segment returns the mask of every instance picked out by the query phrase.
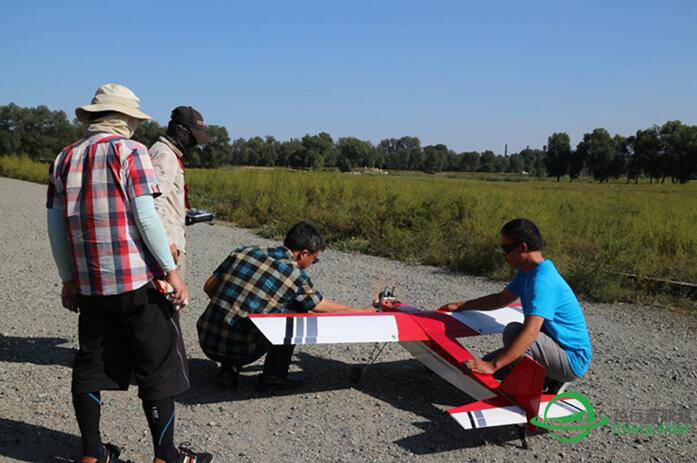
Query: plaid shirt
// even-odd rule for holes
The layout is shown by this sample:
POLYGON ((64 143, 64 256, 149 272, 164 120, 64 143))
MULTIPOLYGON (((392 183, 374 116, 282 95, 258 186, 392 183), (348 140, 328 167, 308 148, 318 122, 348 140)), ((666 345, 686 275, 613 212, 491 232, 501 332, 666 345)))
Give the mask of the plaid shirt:
POLYGON ((58 156, 50 167, 47 208, 64 210, 74 278, 82 295, 111 295, 120 294, 140 288, 162 272, 158 264, 143 242, 133 216, 132 203, 136 197, 143 195, 160 195, 158 180, 146 147, 139 143, 119 136, 99 133, 68 146, 58 156))
POLYGON ((217 287, 209 305, 198 321, 197 325, 200 345, 205 353, 214 360, 222 361, 223 359, 240 360, 253 354, 259 338, 264 336, 250 323, 236 323, 250 314, 288 312, 307 312, 317 306, 322 300, 322 295, 315 290, 308 274, 298 266, 291 251, 283 246, 269 248, 245 247, 235 249, 212 274, 221 282, 217 287))

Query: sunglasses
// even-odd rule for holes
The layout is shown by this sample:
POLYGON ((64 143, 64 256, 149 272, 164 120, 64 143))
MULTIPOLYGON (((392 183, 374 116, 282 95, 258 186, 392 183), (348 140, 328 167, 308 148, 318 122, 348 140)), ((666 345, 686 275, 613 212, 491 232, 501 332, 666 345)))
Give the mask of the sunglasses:
POLYGON ((503 254, 507 255, 511 253, 514 250, 521 244, 522 244, 522 241, 517 241, 519 242, 516 242, 504 245, 502 244, 500 247, 503 254))
POLYGON ((303 252, 312 256, 313 256, 313 259, 312 263, 313 265, 319 263, 320 261, 320 260, 319 256, 313 255, 311 252, 307 251, 303 251, 303 252))

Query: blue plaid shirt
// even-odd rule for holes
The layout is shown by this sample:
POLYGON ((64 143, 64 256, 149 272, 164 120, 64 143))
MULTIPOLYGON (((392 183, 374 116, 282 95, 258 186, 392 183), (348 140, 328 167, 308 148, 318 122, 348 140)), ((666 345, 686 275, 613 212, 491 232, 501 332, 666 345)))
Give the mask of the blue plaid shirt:
POLYGON ((251 314, 289 312, 307 312, 317 306, 322 300, 322 295, 315 290, 308 274, 298 266, 291 251, 283 246, 269 248, 245 247, 234 249, 221 265, 214 271, 213 276, 220 281, 207 308, 197 322, 199 341, 204 353, 215 360, 242 358, 254 351, 258 338, 263 335, 250 324, 237 322, 251 314))

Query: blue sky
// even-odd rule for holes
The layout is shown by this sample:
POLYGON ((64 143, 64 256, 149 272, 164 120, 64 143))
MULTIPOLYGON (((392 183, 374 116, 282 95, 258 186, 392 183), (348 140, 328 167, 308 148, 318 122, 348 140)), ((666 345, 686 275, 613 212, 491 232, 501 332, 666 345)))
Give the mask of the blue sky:
POLYGON ((574 143, 596 126, 627 135, 640 128, 674 119, 697 124, 697 1, 408 1, 312 1, 244 2, 222 1, 117 2, 39 1, 24 0, 4 3, 0 32, 0 104, 43 105, 64 110, 72 117, 75 106, 89 102, 97 86, 110 81, 127 85, 139 95, 143 109, 164 125, 173 106, 188 104, 200 109, 207 123, 225 125, 232 138, 271 135, 283 139, 327 130, 333 137, 354 136, 376 142, 385 137, 418 136, 424 145, 441 142, 458 151, 491 149, 500 154, 507 142, 510 153, 529 146, 541 147, 553 131, 568 131, 574 143))

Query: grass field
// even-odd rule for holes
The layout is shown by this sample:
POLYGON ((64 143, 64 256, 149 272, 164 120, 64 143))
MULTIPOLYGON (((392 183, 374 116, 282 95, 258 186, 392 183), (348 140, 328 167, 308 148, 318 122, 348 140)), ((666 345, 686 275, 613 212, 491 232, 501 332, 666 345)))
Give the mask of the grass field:
MULTIPOLYGON (((547 244, 545 254, 552 259, 574 289, 593 300, 614 301, 639 301, 667 297, 687 301, 675 286, 618 275, 614 272, 634 273, 640 276, 697 283, 697 183, 674 185, 576 182, 513 178, 506 182, 501 176, 433 175, 408 174, 371 176, 324 172, 297 172, 263 169, 188 169, 187 173, 194 206, 214 211, 219 217, 244 227, 257 228, 264 236, 281 237, 289 225, 302 218, 310 218, 319 223, 327 234, 333 247, 444 267, 452 270, 504 280, 512 274, 497 250, 500 228, 507 220, 524 216, 537 223, 547 244)), ((0 174, 35 181, 45 181, 47 167, 22 158, 0 157, 0 174)))

